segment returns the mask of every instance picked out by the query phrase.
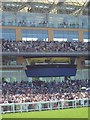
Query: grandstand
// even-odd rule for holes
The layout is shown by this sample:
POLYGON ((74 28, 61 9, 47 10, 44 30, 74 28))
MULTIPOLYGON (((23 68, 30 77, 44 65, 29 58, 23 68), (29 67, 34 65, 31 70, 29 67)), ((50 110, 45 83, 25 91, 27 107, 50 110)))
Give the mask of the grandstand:
POLYGON ((0 3, 1 4, 0 11, 0 51, 0 66, 1 82, 0 89, 2 92, 2 98, 0 98, 1 113, 7 112, 28 111, 37 110, 58 109, 72 107, 86 107, 90 105, 90 100, 87 98, 90 98, 90 88, 89 84, 90 78, 89 74, 90 66, 90 62, 89 58, 90 54, 90 25, 89 21, 90 15, 90 4, 89 0, 28 0, 24 1, 18 0, 5 0, 0 3), (62 100, 67 100, 66 104, 63 104, 62 100), (8 102, 11 106, 6 106, 8 102), (23 103, 20 107, 19 103, 23 103), (23 105, 25 102, 26 108, 23 105), (80 99, 76 102, 75 100, 80 99), (74 101, 68 101, 69 100, 73 100, 74 101), (13 103, 13 106, 10 104, 13 103))

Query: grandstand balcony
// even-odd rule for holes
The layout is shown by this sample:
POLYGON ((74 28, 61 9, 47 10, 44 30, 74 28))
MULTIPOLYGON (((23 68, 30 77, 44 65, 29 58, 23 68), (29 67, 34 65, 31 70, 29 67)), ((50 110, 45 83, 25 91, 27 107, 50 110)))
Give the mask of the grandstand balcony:
POLYGON ((10 57, 9 55, 7 56, 3 56, 2 58, 2 62, 0 64, 0 68, 7 69, 8 68, 12 69, 13 68, 17 69, 20 68, 21 69, 25 67, 26 66, 25 62, 19 63, 17 62, 17 58, 14 56, 10 57))
POLYGON ((52 14, 42 13, 44 14, 40 13, 34 13, 16 12, 18 13, 10 12, 4 12, 0 13, 1 18, 0 16, 1 21, 0 19, 0 25, 3 26, 15 26, 30 27, 41 27, 56 28, 80 28, 85 29, 90 28, 90 25, 88 21, 89 20, 89 16, 85 15, 81 15, 77 16, 76 15, 60 14, 52 14))

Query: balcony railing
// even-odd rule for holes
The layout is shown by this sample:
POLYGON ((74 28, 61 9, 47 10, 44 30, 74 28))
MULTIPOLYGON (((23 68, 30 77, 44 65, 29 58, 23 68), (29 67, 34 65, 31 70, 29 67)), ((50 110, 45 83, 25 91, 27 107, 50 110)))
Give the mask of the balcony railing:
POLYGON ((86 51, 79 52, 73 51, 75 52, 0 52, 0 55, 5 56, 11 55, 18 56, 32 57, 61 57, 59 56, 66 57, 71 57, 69 56, 73 57, 82 56, 88 56, 86 57, 90 56, 90 52, 86 51))
POLYGON ((25 65, 21 65, 15 64, 17 65, 0 65, 0 68, 21 68, 25 67, 25 65))
POLYGON ((21 26, 26 27, 24 26, 31 27, 44 27, 59 28, 83 28, 85 29, 90 28, 90 25, 88 21, 89 20, 89 16, 84 16, 86 15, 80 16, 81 15, 77 16, 73 15, 61 14, 49 14, 33 13, 27 13, 19 12, 15 14, 14 12, 4 12, 2 13, 1 14, 1 18, 0 16, 1 20, 0 25, 5 26, 21 26))

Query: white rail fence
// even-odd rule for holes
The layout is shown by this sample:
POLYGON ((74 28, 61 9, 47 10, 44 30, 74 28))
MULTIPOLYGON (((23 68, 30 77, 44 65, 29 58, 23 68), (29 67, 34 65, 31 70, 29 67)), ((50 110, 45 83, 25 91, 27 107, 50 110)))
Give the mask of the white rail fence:
POLYGON ((4 104, 6 103, 0 104, 0 109, 1 107, 0 111, 1 115, 3 113, 8 113, 8 112, 12 113, 19 112, 24 112, 35 111, 50 110, 58 109, 73 108, 82 107, 86 107, 90 106, 90 97, 89 99, 87 98, 83 99, 69 100, 56 101, 58 100, 54 101, 50 101, 38 102, 33 102, 19 103, 10 103, 4 104))

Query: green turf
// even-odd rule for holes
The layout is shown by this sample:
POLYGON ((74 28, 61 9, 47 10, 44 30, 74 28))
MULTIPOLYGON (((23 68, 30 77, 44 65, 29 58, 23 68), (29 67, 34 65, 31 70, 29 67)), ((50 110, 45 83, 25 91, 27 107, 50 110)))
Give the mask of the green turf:
POLYGON ((86 107, 84 108, 75 108, 67 109, 59 110, 55 110, 41 111, 28 112, 18 113, 10 113, 6 114, 8 113, 2 115, 2 118, 88 118, 88 110, 90 110, 86 107))

